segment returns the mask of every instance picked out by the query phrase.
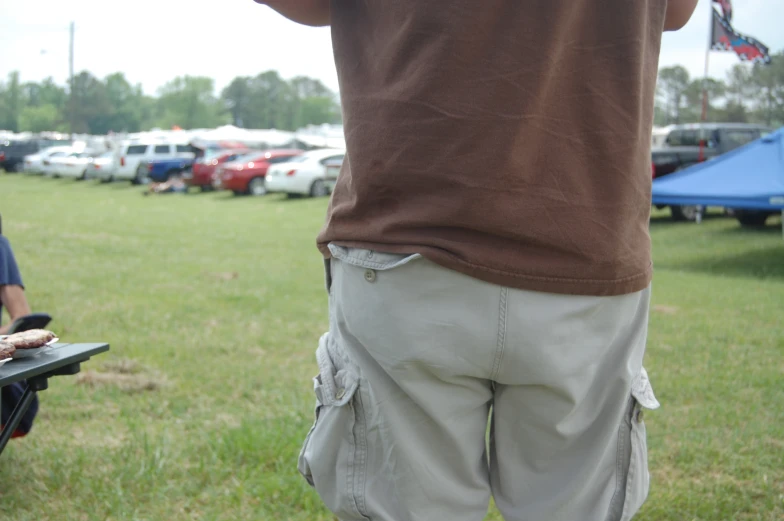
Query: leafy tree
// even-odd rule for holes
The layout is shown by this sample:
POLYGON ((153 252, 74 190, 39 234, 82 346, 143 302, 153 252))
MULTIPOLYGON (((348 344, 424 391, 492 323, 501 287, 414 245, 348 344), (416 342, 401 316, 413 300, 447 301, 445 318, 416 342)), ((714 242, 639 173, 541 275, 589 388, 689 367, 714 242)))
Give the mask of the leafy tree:
POLYGON ((678 65, 664 68, 659 71, 659 81, 657 87, 660 95, 664 100, 664 109, 667 116, 667 123, 678 123, 682 121, 682 110, 686 97, 686 92, 689 86, 690 82, 688 71, 682 66, 678 65))
POLYGON ((231 115, 232 122, 235 126, 242 127, 249 121, 252 92, 250 84, 251 78, 247 77, 237 77, 222 91, 221 98, 226 109, 231 115))
POLYGON ((73 112, 68 114, 65 119, 71 121, 73 132, 78 133, 104 134, 111 130, 110 124, 114 109, 104 83, 87 71, 83 71, 74 77, 73 84, 73 94, 68 108, 73 112))
POLYGON ((61 116, 61 112, 56 105, 48 104, 34 106, 30 105, 22 109, 19 119, 19 127, 25 130, 33 132, 56 131, 67 131, 67 126, 61 116))
POLYGON ((754 118, 769 126, 777 126, 784 125, 784 51, 773 55, 771 64, 767 65, 755 63, 750 72, 750 79, 755 97, 757 108, 754 118))
POLYGON ((22 102, 23 98, 22 93, 22 88, 20 84, 18 72, 14 71, 9 73, 6 85, 0 84, 0 129, 9 130, 15 132, 20 131, 19 120, 20 113, 23 106, 22 102))
POLYGON ((184 76, 175 78, 160 89, 158 101, 158 121, 161 127, 169 127, 178 126, 185 129, 215 127, 225 123, 225 119, 222 115, 223 110, 214 95, 214 83, 212 79, 207 77, 184 76))

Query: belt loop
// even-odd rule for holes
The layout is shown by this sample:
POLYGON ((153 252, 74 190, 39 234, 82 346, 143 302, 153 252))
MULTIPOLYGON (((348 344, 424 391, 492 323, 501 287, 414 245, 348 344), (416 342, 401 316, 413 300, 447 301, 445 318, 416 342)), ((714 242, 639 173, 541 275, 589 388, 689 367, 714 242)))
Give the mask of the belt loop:
POLYGON ((326 289, 329 296, 331 289, 332 282, 331 267, 331 259, 329 258, 324 259, 325 271, 325 275, 326 289))

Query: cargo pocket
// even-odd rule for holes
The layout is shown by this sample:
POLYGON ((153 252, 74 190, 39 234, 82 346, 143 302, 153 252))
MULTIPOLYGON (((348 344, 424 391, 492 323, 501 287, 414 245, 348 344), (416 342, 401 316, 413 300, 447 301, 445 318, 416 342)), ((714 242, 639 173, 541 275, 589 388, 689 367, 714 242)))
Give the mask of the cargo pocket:
POLYGON ((364 416, 359 395, 359 377, 356 370, 350 366, 339 351, 331 335, 327 333, 321 337, 316 354, 319 369, 319 373, 313 380, 316 398, 315 421, 306 438, 298 458, 298 470, 310 485, 314 487, 327 508, 342 520, 351 521, 368 519, 365 513, 364 494, 367 456, 364 416))
POLYGON ((644 421, 644 410, 657 409, 660 405, 654 395, 646 370, 642 368, 640 374, 633 380, 629 405, 619 431, 618 462, 618 484, 606 521, 629 521, 638 511, 646 499, 649 491, 650 481, 648 463, 646 427, 644 421))

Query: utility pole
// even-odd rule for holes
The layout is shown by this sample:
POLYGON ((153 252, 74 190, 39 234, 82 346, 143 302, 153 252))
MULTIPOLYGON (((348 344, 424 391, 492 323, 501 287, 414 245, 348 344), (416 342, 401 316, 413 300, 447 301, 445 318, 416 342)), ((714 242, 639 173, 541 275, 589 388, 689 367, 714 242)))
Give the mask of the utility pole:
POLYGON ((69 58, 69 74, 70 96, 69 127, 70 133, 70 137, 72 140, 74 136, 75 116, 75 107, 74 84, 74 44, 75 22, 72 21, 70 25, 70 35, 69 58))

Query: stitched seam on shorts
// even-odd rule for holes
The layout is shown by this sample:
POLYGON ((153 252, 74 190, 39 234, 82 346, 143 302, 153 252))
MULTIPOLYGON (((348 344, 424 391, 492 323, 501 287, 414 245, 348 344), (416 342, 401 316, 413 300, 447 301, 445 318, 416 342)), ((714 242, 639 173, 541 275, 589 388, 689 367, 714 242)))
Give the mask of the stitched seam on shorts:
MULTIPOLYGON (((618 428, 616 458, 616 480, 615 489, 610 504, 606 518, 606 521, 615 521, 610 516, 614 511, 615 502, 622 487, 623 465, 624 448, 623 435, 625 424, 625 416, 624 416, 618 428)), ((624 410, 624 415, 625 415, 628 408, 628 402, 627 406, 624 410)))
POLYGON ((499 302, 499 317, 497 337, 497 343, 495 357, 492 372, 490 379, 495 380, 500 372, 501 364, 505 348, 506 332, 506 326, 507 322, 506 318, 507 312, 508 288, 502 287, 499 302))
POLYGON ((355 438, 356 420, 356 412, 351 399, 342 407, 349 407, 354 420, 348 439, 348 443, 350 448, 348 461, 346 462, 347 466, 346 479, 346 494, 348 501, 355 512, 359 515, 354 488, 354 477, 356 470, 357 447, 355 438))
POLYGON ((365 497, 366 464, 367 460, 367 421, 362 396, 362 386, 358 385, 354 397, 356 402, 355 413, 356 417, 355 424, 357 431, 357 438, 356 451, 357 449, 355 476, 356 488, 353 492, 356 508, 359 514, 365 519, 369 519, 366 506, 365 497))
POLYGON ((629 470, 627 476, 624 507, 622 511, 621 520, 626 519, 630 503, 630 488, 636 478, 637 469, 634 449, 635 439, 634 425, 636 416, 638 412, 638 404, 635 402, 632 415, 632 423, 630 427, 630 459, 629 470))

